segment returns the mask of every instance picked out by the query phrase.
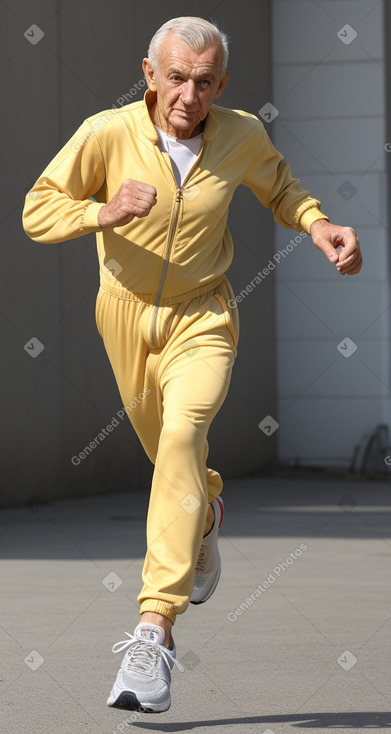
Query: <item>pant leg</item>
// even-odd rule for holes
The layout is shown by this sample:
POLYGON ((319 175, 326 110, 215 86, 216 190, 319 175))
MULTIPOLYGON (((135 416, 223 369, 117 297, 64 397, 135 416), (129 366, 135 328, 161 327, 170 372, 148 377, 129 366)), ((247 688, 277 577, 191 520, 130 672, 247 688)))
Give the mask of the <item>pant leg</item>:
POLYGON ((97 323, 113 369, 124 405, 128 407, 141 392, 145 396, 128 415, 149 457, 155 464, 147 522, 147 551, 143 573, 143 587, 138 598, 142 606, 140 611, 156 611, 172 619, 187 608, 192 589, 194 570, 201 542, 208 502, 212 501, 221 492, 222 482, 219 474, 206 466, 208 447, 206 437, 211 422, 226 396, 235 355, 235 332, 224 304, 219 297, 208 295, 177 305, 174 310, 160 309, 168 325, 167 342, 163 348, 156 349, 148 343, 147 330, 150 308, 148 304, 119 299, 100 291, 97 304, 97 323))
POLYGON ((161 356, 156 369, 156 380, 161 389, 163 410, 162 423, 155 465, 147 523, 147 551, 143 572, 143 587, 138 598, 142 611, 162 611, 154 600, 161 600, 172 604, 176 613, 183 613, 188 607, 193 586, 194 572, 202 539, 208 503, 220 493, 222 486, 220 475, 206 466, 208 450, 207 435, 211 423, 226 397, 236 352, 233 336, 227 325, 227 314, 213 295, 201 304, 197 300, 180 315, 180 321, 161 356))
POLYGON ((117 384, 126 413, 142 444, 150 460, 154 463, 160 434, 162 409, 160 392, 157 387, 154 377, 153 363, 162 350, 151 350, 145 338, 145 322, 151 311, 151 306, 144 302, 118 298, 100 289, 98 295, 96 309, 96 318, 98 329, 103 341, 117 384))

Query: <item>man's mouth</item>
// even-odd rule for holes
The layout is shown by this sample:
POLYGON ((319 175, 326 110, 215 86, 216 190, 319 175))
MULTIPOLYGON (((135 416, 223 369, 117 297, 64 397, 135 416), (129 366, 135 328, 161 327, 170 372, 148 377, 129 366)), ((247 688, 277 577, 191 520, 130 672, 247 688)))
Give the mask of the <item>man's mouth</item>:
POLYGON ((174 108, 174 110, 183 114, 188 115, 192 115, 197 113, 201 111, 199 110, 184 110, 176 108, 174 108))

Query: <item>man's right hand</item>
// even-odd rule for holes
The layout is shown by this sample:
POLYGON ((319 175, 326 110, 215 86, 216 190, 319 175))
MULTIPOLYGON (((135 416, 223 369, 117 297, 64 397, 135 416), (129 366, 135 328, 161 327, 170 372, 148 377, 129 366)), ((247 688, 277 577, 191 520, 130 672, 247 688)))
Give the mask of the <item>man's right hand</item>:
POLYGON ((101 208, 98 215, 98 224, 102 229, 107 228, 112 228, 125 225, 132 221, 135 216, 139 218, 148 216, 152 207, 157 203, 157 192, 154 187, 146 183, 130 179, 125 179, 117 192, 110 201, 101 208))

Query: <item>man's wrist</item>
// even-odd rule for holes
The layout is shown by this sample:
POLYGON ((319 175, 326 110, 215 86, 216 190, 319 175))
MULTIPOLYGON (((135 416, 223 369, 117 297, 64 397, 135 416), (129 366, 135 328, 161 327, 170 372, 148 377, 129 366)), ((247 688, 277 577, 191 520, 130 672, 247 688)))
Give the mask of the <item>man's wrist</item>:
POLYGON ((103 207, 98 211, 97 219, 98 227, 99 225, 102 229, 103 228, 102 217, 102 211, 104 207, 103 207))
POLYGON ((321 227, 325 224, 329 224, 329 219, 324 217, 314 220, 310 226, 310 235, 313 228, 314 226, 316 230, 319 224, 321 227))
POLYGON ((300 224, 300 228, 310 235, 310 230, 312 225, 315 221, 319 221, 323 219, 328 222, 328 217, 324 214, 321 211, 316 205, 304 211, 299 220, 300 224))

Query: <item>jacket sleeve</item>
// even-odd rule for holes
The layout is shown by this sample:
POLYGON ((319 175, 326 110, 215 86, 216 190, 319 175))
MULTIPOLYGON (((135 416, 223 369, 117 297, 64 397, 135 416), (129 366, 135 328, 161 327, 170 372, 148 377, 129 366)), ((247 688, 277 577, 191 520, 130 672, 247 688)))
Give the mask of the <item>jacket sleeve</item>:
POLYGON ((290 166, 284 159, 282 155, 273 145, 262 123, 256 121, 250 145, 251 162, 246 172, 243 183, 251 189, 264 206, 271 208, 275 219, 281 225, 301 231, 306 231, 309 235, 311 223, 321 218, 329 219, 319 208, 322 202, 311 197, 308 190, 301 188, 299 180, 292 177, 290 166))
POLYGON ((86 120, 49 164, 26 196, 22 218, 24 231, 33 240, 43 243, 55 243, 79 237, 92 232, 101 231, 97 221, 98 214, 104 203, 95 202, 90 199, 101 189, 105 181, 105 167, 95 130, 90 123, 86 120))

